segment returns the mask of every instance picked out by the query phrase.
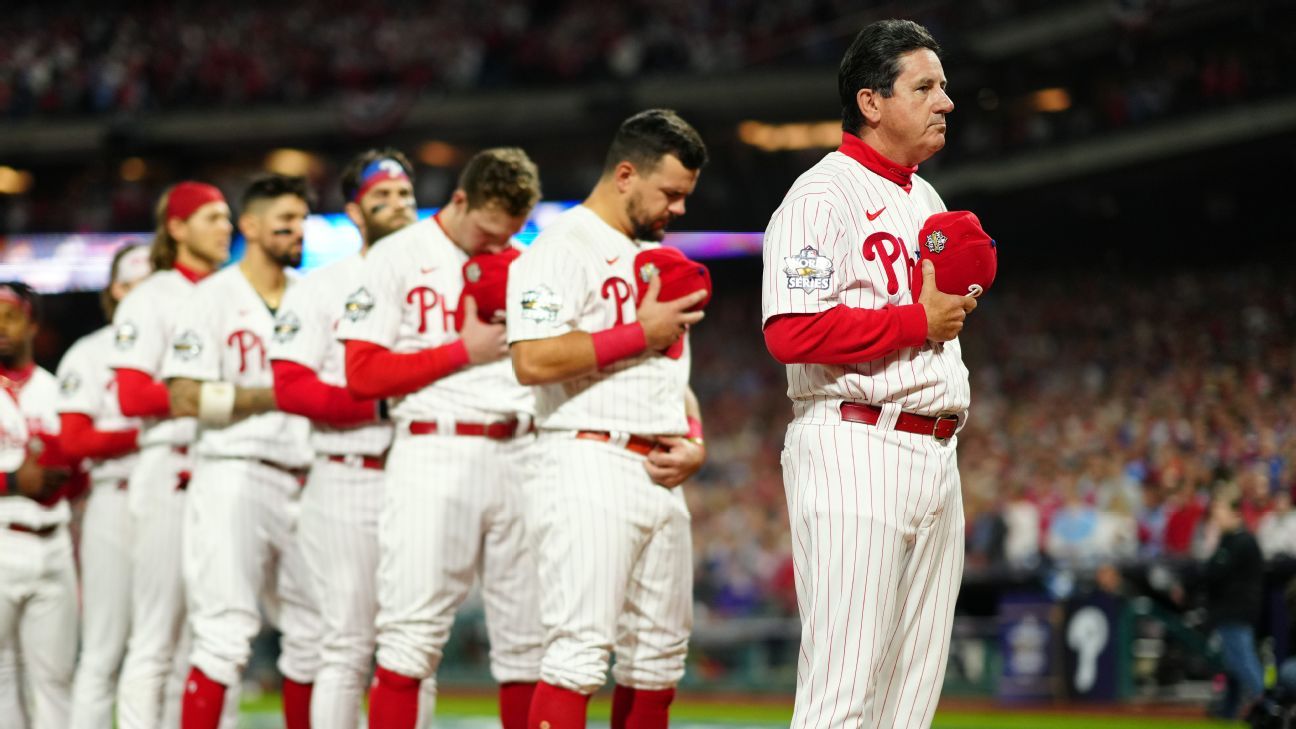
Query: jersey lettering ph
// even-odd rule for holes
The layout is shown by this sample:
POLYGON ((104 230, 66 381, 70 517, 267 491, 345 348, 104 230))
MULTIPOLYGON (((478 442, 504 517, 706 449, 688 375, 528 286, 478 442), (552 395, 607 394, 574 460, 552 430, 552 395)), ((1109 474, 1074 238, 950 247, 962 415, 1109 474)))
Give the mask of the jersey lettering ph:
MULTIPOLYGON (((385 237, 365 257, 360 284, 347 297, 338 330, 338 339, 368 341, 400 354, 439 347, 460 338, 454 327, 454 309, 463 287, 462 268, 469 257, 449 239, 435 218, 418 222, 385 237)), ((443 417, 479 422, 506 420, 520 413, 530 414, 534 408, 530 390, 518 384, 507 357, 500 361, 464 368, 394 402, 390 415, 398 422, 431 421, 443 417)))
MULTIPOLYGON (((110 360, 115 341, 114 328, 108 325, 80 339, 64 355, 58 369, 58 413, 81 413, 91 418, 96 429, 102 431, 123 431, 141 427, 140 419, 126 418, 121 414, 117 394, 114 373, 105 363, 110 360)), ((89 464, 91 481, 123 480, 128 478, 138 455, 131 453, 119 457, 94 461, 89 464)))
MULTIPOLYGON (((345 387, 345 346, 334 337, 348 296, 359 288, 363 257, 358 254, 306 275, 287 291, 279 309, 270 350, 270 360, 284 360, 298 363, 314 371, 324 384, 345 387)), ((312 428, 311 443, 317 453, 339 455, 378 455, 387 450, 392 438, 391 423, 375 423, 346 428, 337 428, 316 422, 312 428)))
MULTIPOLYGON (((193 295, 196 285, 175 269, 153 272, 134 288, 119 305, 113 319, 114 335, 107 362, 112 369, 135 369, 159 380, 164 359, 172 336, 177 313, 193 295)), ((196 420, 192 418, 148 418, 143 421, 139 439, 141 448, 154 445, 186 445, 193 442, 196 434, 196 420)))
MULTIPOLYGON (((635 255, 657 243, 632 241, 582 204, 560 215, 511 266, 508 288, 508 335, 510 343, 555 337, 577 330, 593 333, 636 320, 635 255)), ((563 430, 591 429, 647 435, 681 435, 687 432, 684 400, 688 385, 691 352, 686 340, 683 357, 672 359, 653 351, 617 362, 602 371, 565 382, 536 387, 537 424, 544 429, 563 430)))
MULTIPOLYGON (((773 216, 765 233, 762 323, 779 314, 816 314, 840 305, 868 310, 913 303, 908 283, 909 273, 917 260, 918 232, 928 216, 946 209, 931 185, 914 174, 910 192, 840 150, 830 153, 798 178, 773 216)), ((943 343, 925 343, 922 347, 902 349, 870 362, 848 365, 787 364, 788 394, 799 418, 831 423, 837 419, 836 405, 845 400, 875 404, 896 403, 904 411, 925 415, 962 414, 970 404, 970 389, 958 339, 943 343)))
MULTIPOLYGON (((184 378, 200 381, 223 381, 242 388, 271 388, 274 382, 266 347, 274 333, 274 316, 236 264, 212 275, 199 284, 178 315, 173 337, 162 367, 163 379, 184 378)), ((262 459, 289 467, 300 467, 309 464, 311 453, 308 440, 310 425, 305 418, 273 411, 238 419, 223 427, 199 427, 196 452, 202 456, 262 459)), ((292 287, 294 280, 290 274, 287 284, 292 287)))

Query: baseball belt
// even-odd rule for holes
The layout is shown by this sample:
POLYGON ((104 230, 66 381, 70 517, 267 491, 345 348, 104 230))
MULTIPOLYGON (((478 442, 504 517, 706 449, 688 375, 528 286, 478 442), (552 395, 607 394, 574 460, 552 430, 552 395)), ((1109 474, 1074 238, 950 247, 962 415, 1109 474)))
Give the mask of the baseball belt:
POLYGON ((7 525, 7 529, 11 531, 32 535, 42 538, 47 538, 55 534, 59 530, 59 525, 55 525, 43 527, 31 527, 24 525, 11 523, 7 525))
MULTIPOLYGON (((455 436, 484 437, 495 440, 507 440, 519 435, 535 431, 533 425, 523 433, 519 433, 519 419, 511 419, 510 420, 486 423, 455 422, 453 432, 455 436)), ((419 435, 435 434, 439 432, 439 427, 436 421, 412 421, 407 428, 412 435, 419 435)))
POLYGON ((309 471, 309 468, 299 467, 292 467, 273 461, 265 459, 252 459, 257 463, 284 473, 296 479, 299 485, 304 485, 309 471))
MULTIPOLYGON (((647 456, 658 447, 657 439, 636 435, 630 435, 623 446, 628 450, 643 456, 647 456)), ((575 438, 603 442, 614 442, 614 436, 608 431, 579 431, 575 434, 575 438)))
MULTIPOLYGON (((895 423, 894 429, 898 431, 930 436, 938 440, 944 440, 953 436, 956 432, 959 420, 957 415, 926 416, 902 412, 895 423)), ((842 420, 876 426, 883 411, 880 407, 863 403, 843 402, 840 407, 842 420)))
POLYGON ((371 470, 384 470, 386 461, 386 455, 379 456, 375 456, 352 454, 330 454, 325 456, 325 459, 330 462, 344 464, 353 467, 371 470))

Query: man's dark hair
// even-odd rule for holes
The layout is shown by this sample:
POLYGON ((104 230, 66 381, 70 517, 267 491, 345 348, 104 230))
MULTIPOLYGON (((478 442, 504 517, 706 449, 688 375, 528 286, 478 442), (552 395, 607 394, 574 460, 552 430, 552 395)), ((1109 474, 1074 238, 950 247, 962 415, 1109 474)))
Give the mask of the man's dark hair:
POLYGON ((34 322, 38 322, 40 318, 40 296, 28 285, 19 281, 0 281, 0 289, 8 288, 14 294, 27 305, 30 311, 30 321, 34 322))
POLYGON ((246 213, 252 203, 263 200, 273 200, 285 195, 295 195, 305 201, 309 206, 313 206, 314 200, 310 189, 305 178, 300 176, 291 176, 274 173, 269 173, 255 177, 242 194, 240 202, 240 210, 246 213))
POLYGON ((391 147, 380 149, 372 148, 361 153, 351 160, 343 171, 340 184, 343 198, 345 202, 352 202, 360 188, 361 183, 360 176, 367 167, 374 162, 383 159, 391 159, 398 163, 410 179, 414 180, 414 172, 412 164, 405 154, 391 147))
POLYGON ((888 98, 892 96, 894 83, 900 72, 900 57, 915 50, 928 49, 940 56, 940 46, 925 27, 912 21, 891 19, 874 22, 861 30, 844 55, 839 68, 839 94, 842 107, 842 127, 845 132, 858 133, 864 125, 865 121, 856 101, 858 90, 871 89, 888 98))
POLYGON ((612 171, 622 161, 630 162, 636 169, 645 174, 652 172, 666 155, 675 156, 688 170, 699 170, 708 162, 707 149, 698 132, 675 112, 668 109, 650 109, 636 114, 625 120, 616 133, 605 160, 604 172, 612 171))

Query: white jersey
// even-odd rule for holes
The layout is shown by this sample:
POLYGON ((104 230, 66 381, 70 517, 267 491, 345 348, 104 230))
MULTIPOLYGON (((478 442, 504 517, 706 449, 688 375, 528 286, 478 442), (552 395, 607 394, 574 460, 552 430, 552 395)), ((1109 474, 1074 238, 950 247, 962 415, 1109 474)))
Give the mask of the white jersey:
MULTIPOLYGON (((78 413, 90 417, 96 429, 102 431, 122 431, 139 428, 142 422, 136 418, 127 418, 121 414, 117 394, 114 372, 105 364, 110 358, 115 339, 113 327, 106 326, 78 340, 63 356, 58 369, 58 400, 57 409, 59 413, 78 413)), ((136 452, 113 458, 88 463, 91 480, 95 482, 127 479, 138 456, 136 452)))
MULTIPOLYGON (((109 350, 107 365, 114 369, 134 369, 159 380, 163 362, 173 333, 177 313, 194 294, 196 285, 175 269, 153 272, 135 287, 119 304, 113 319, 114 333, 113 345, 109 350)), ((139 440, 141 447, 156 445, 187 445, 194 441, 197 427, 195 418, 149 418, 144 420, 139 440)))
MULTIPOLYGON (((274 315, 236 264, 214 274, 200 283, 178 314, 174 335, 163 362, 162 375, 164 379, 185 378, 200 381, 223 381, 242 388, 272 388, 273 380, 266 345, 274 332, 274 315)), ((310 462, 309 423, 306 419, 276 411, 271 411, 235 420, 225 427, 199 427, 196 452, 202 456, 262 459, 287 467, 305 466, 310 462)), ((289 275, 288 286, 294 285, 294 278, 289 275)))
MULTIPOLYGON (((334 337, 348 295, 359 288, 363 257, 356 254, 304 276, 285 295, 277 315, 273 340, 270 346, 270 359, 295 362, 314 371, 325 385, 346 387, 345 346, 334 337)), ((343 455, 378 455, 386 451, 392 440, 391 423, 374 423, 345 428, 336 428, 317 422, 313 424, 311 443, 317 453, 343 455)))
MULTIPOLYGON (((875 309, 912 304, 909 275, 917 259, 918 234, 927 217, 946 208, 930 184, 915 175, 909 192, 840 151, 832 152, 798 178, 771 219, 765 235, 762 322, 781 314, 816 314, 840 305, 863 309, 875 309)), ((970 404, 970 387, 958 340, 901 349, 876 360, 850 365, 788 364, 789 395, 799 416, 830 423, 839 417, 835 406, 844 400, 880 405, 894 403, 902 410, 923 415, 962 414, 970 404)))
MULTIPOLYGON (((435 218, 412 224, 383 238, 364 258, 361 285, 349 293, 338 329, 338 339, 368 341, 402 354, 443 346, 460 338, 454 327, 454 311, 463 287, 462 268, 468 257, 445 233, 435 218)), ((533 412, 531 392, 517 383, 508 358, 489 364, 465 367, 407 396, 394 399, 390 414, 398 422, 433 421, 442 416, 470 422, 494 422, 533 412)))
MULTIPOLYGON (((556 218, 512 265, 508 285, 508 336, 510 343, 555 337, 577 330, 593 333, 636 320, 635 258, 640 251, 658 244, 634 241, 606 223, 590 209, 580 204, 556 218)), ((683 356, 675 360, 652 351, 613 364, 604 370, 569 381, 536 387, 537 424, 540 428, 559 430, 600 430, 648 435, 682 435, 688 431, 684 403, 687 392, 691 352, 686 339, 683 356)))
MULTIPOLYGON (((16 470, 23 462, 29 441, 38 433, 55 437, 60 431, 56 406, 58 391, 57 379, 44 368, 35 367, 30 377, 17 394, 16 403, 23 425, 21 430, 6 422, 13 417, 6 414, 0 425, 4 430, 1 461, 8 462, 14 458, 11 451, 18 450, 18 462, 5 472, 16 470)), ((66 499, 61 499, 49 508, 31 499, 21 496, 0 497, 0 524, 14 523, 34 528, 39 528, 68 523, 71 513, 66 499)), ((12 396, 0 391, 0 396, 14 402, 12 396)))

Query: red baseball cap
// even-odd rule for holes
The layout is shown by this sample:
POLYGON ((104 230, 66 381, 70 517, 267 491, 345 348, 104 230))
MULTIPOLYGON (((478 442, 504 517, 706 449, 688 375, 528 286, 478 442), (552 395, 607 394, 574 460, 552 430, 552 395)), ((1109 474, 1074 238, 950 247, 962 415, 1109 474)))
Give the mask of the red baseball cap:
POLYGON ((676 248, 661 246, 642 251, 636 256, 634 265, 636 293, 636 303, 641 303, 646 293, 651 279, 654 274, 661 279, 661 288, 658 294, 658 301, 673 301, 701 289, 707 291, 704 299, 689 310, 700 311, 709 303, 712 293, 712 284, 709 271, 705 265, 691 260, 676 248))
POLYGON ((470 258, 463 266, 464 284, 454 316, 456 331, 462 331, 464 320, 464 297, 472 296, 476 303, 479 321, 490 323, 498 312, 506 311, 506 301, 508 266, 522 253, 518 248, 510 246, 502 252, 479 254, 470 258))
POLYGON ((978 297, 991 288, 997 272, 997 245, 983 229, 976 215, 968 211, 949 211, 934 214, 928 217, 919 233, 918 244, 919 265, 915 266, 911 274, 911 293, 915 301, 919 298, 923 286, 922 259, 931 259, 934 265, 937 288, 943 293, 978 297))

